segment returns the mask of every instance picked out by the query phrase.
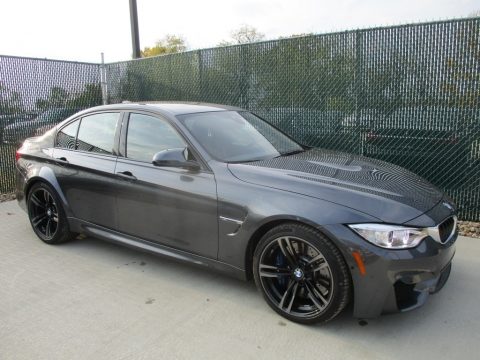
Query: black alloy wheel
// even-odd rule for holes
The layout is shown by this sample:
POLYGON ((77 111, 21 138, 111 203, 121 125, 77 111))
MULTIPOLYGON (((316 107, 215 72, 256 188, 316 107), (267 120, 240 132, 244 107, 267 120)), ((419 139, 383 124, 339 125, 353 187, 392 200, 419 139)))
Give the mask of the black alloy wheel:
POLYGON ((31 225, 36 235, 43 241, 50 244, 65 242, 75 235, 69 231, 68 224, 59 200, 54 190, 48 185, 44 183, 35 183, 32 187, 28 195, 27 201, 28 213, 31 225))
POLYGON ((258 287, 271 307, 277 312, 288 319, 302 323, 326 322, 341 312, 348 302, 350 291, 350 277, 345 262, 337 248, 324 236, 315 230, 303 225, 295 224, 286 224, 270 230, 262 239, 257 247, 254 257, 254 276, 258 287))

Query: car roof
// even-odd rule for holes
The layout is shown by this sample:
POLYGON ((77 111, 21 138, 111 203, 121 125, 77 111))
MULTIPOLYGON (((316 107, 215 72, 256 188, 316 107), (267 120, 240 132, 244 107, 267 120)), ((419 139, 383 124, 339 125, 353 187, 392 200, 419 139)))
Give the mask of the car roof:
POLYGON ((211 104, 196 102, 122 102, 124 103, 99 106, 94 108, 87 109, 87 111, 114 110, 142 110, 153 111, 168 115, 173 115, 173 116, 186 114, 206 112, 223 111, 238 111, 243 109, 226 105, 211 104))

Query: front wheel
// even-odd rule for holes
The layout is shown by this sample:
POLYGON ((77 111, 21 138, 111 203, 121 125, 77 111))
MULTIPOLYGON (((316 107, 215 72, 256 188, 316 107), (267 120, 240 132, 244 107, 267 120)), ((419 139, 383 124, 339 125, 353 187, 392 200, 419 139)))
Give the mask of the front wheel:
POLYGON ((350 297, 351 285, 350 275, 345 262, 339 251, 333 243, 321 233, 314 229, 304 225, 293 223, 288 223, 275 227, 264 235, 255 249, 253 261, 255 282, 268 304, 278 313, 288 319, 297 322, 306 324, 329 321, 338 315, 346 306, 350 297))

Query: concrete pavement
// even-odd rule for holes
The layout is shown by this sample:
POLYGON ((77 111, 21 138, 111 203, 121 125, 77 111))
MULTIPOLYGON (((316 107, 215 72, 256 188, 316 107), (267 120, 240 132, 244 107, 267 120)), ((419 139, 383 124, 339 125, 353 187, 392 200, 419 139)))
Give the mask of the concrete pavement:
POLYGON ((281 318, 268 307, 252 283, 246 283, 206 270, 88 238, 57 246, 49 246, 38 240, 31 230, 26 214, 13 202, 0 203, 0 359, 298 359, 478 359, 480 346, 480 239, 460 238, 450 280, 439 294, 432 296, 424 307, 413 312, 380 317, 361 327, 348 311, 325 326, 301 326, 281 318))

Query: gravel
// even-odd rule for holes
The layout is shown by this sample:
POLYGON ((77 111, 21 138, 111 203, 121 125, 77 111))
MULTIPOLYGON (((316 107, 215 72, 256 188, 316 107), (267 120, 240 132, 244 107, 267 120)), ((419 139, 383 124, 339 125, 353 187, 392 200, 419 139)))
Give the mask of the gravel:
MULTIPOLYGON (((463 221, 459 221, 459 234, 463 236, 478 238, 480 238, 480 222, 463 221)), ((14 200, 16 198, 14 193, 10 193, 8 194, 0 194, 0 203, 2 202, 14 200)))
POLYGON ((14 200, 16 198, 14 193, 8 193, 6 194, 0 194, 0 203, 2 202, 14 200))
POLYGON ((470 237, 480 238, 480 222, 463 221, 459 221, 459 229, 460 235, 470 237))

